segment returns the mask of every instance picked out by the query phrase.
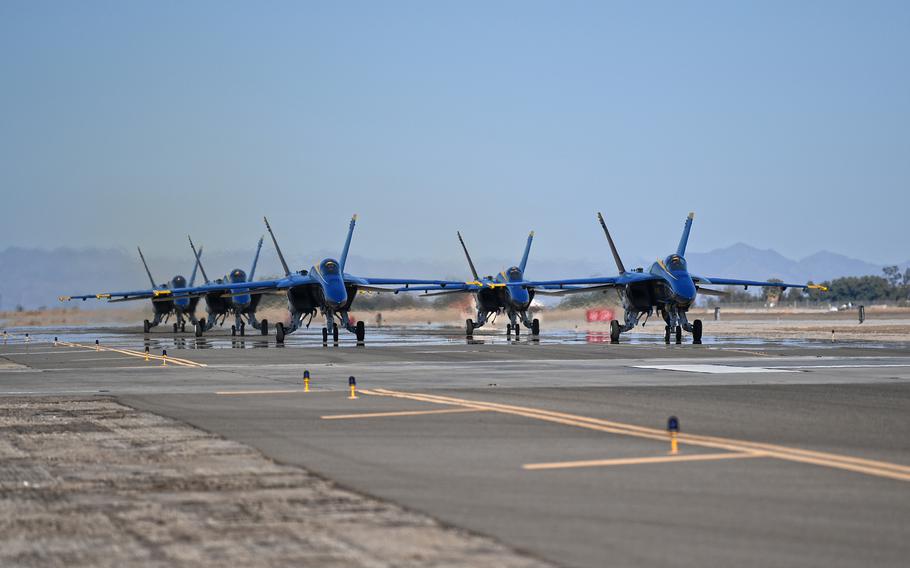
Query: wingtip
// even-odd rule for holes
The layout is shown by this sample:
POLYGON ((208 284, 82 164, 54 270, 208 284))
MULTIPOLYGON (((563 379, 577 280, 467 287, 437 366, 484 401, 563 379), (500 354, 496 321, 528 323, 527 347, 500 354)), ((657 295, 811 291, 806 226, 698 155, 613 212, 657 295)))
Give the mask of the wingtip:
POLYGON ((352 222, 356 222, 358 218, 358 215, 356 214, 355 213, 352 217, 352 222))
POLYGON ((534 237, 535 233, 533 230, 531 232, 530 230, 529 237, 534 237))
POLYGON ((695 214, 694 212, 690 212, 688 215, 688 219, 693 221, 695 214))

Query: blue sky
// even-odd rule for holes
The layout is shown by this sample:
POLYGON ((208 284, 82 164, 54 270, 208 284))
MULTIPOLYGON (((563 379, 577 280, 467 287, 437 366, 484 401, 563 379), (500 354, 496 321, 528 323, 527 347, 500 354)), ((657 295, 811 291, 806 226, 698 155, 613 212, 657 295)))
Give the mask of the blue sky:
POLYGON ((594 213, 602 209, 624 254, 649 258, 674 250, 687 212, 697 211, 690 250, 703 251, 741 241, 797 258, 825 248, 880 263, 910 259, 906 227, 910 193, 910 2, 265 2, 55 2, 6 0, 0 4, 0 169, 2 245, 144 247, 151 254, 184 253, 187 231, 213 249, 249 249, 262 232, 261 215, 268 215, 287 249, 340 249, 350 214, 360 213, 356 253, 387 258, 450 258, 461 263, 455 231, 460 228, 476 249, 490 248, 488 256, 519 256, 527 230, 537 230, 534 254, 547 258, 609 258, 594 213))

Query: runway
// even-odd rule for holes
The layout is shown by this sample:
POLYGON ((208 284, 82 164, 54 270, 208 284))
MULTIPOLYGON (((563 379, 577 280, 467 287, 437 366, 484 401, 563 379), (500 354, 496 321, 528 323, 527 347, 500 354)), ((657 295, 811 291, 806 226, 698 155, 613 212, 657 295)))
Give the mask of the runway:
POLYGON ((145 362, 143 337, 126 334, 93 344, 94 336, 75 333, 67 345, 17 341, 0 348, 0 390, 3 396, 109 395, 126 404, 177 419, 253 447, 279 462, 297 465, 358 491, 428 514, 448 524, 491 536, 518 551, 564 566, 736 565, 741 566, 903 566, 910 551, 910 351, 905 344, 717 341, 701 346, 641 342, 613 345, 543 336, 539 342, 397 341, 359 347, 276 348, 272 342, 258 348, 166 349, 185 364, 157 359, 164 347, 156 343, 145 362), (679 453, 672 456, 665 423, 672 414, 680 419, 679 453), (357 399, 349 399, 349 376, 356 376, 357 399), (304 369, 311 373, 308 393, 302 381, 304 369))

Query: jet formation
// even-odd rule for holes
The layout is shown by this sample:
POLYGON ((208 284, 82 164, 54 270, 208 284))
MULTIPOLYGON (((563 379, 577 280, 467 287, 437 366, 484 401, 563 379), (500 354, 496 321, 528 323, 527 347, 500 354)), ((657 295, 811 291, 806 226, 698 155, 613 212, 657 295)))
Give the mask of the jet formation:
POLYGON ((368 277, 356 276, 344 271, 358 216, 352 217, 340 256, 322 259, 307 269, 292 271, 288 265, 267 217, 264 221, 284 273, 280 278, 253 280, 264 238, 259 240, 249 274, 237 267, 222 278, 211 281, 202 265, 202 251, 189 239, 195 261, 190 281, 179 275, 164 284, 156 285, 140 248, 140 256, 152 287, 148 289, 60 297, 61 301, 94 299, 105 299, 111 302, 151 300, 154 318, 143 322, 144 333, 175 315, 174 332, 185 331, 186 319, 192 324, 197 338, 233 316, 232 335, 244 335, 247 324, 267 336, 269 323, 256 317, 256 310, 264 294, 280 294, 286 296, 289 315, 286 322, 275 323, 275 341, 283 343, 287 335, 310 325, 317 316, 323 316, 322 339, 325 344, 330 336, 337 344, 340 327, 353 333, 360 344, 366 339, 364 321, 354 321, 350 313, 355 298, 360 292, 418 293, 422 296, 461 294, 474 295, 477 318, 465 320, 465 333, 467 337, 502 313, 508 318, 506 333, 518 337, 522 324, 534 338, 540 334, 540 321, 531 315, 531 302, 536 294, 553 296, 615 290, 624 308, 623 321, 611 320, 610 337, 612 343, 618 343, 621 335, 656 313, 665 322, 665 342, 681 343, 683 331, 691 334, 693 343, 701 344, 703 328, 701 320, 689 321, 687 314, 699 294, 723 296, 725 292, 709 286, 729 286, 812 289, 826 290, 823 286, 697 275, 689 272, 685 252, 695 214, 688 214, 676 251, 653 263, 648 270, 625 268, 602 214, 598 212, 597 217, 603 230, 618 272, 617 276, 544 280, 529 280, 524 276, 535 232, 530 232, 520 262, 501 271, 495 276, 480 277, 460 232, 456 233, 466 258, 473 280, 460 281, 388 277, 368 277), (200 298, 205 298, 207 317, 196 319, 195 310, 200 298), (195 286, 197 267, 206 281, 201 286, 195 286))

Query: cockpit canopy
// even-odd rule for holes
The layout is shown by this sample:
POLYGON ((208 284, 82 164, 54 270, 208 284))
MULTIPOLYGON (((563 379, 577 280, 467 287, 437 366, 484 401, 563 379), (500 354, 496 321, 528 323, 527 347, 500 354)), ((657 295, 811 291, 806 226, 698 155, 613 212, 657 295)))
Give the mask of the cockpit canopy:
POLYGON ((247 277, 245 272, 240 269, 234 269, 230 274, 229 279, 231 283, 242 283, 247 281, 247 277))
POLYGON ((667 257, 665 261, 666 266, 669 271, 675 271, 686 270, 687 268, 686 262, 684 258, 678 255, 674 254, 667 257))
POLYGON ((327 259, 322 261, 320 265, 320 271, 325 275, 335 275, 339 274, 340 270, 338 262, 332 259, 327 259))
POLYGON ((187 283, 186 278, 181 275, 177 275, 172 279, 171 283, 173 288, 185 288, 187 283))
POLYGON ((506 274, 507 280, 510 282, 518 282, 523 280, 523 275, 522 270, 514 266, 507 269, 506 274))

